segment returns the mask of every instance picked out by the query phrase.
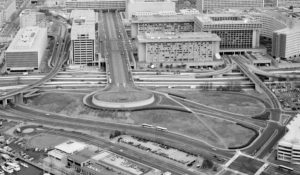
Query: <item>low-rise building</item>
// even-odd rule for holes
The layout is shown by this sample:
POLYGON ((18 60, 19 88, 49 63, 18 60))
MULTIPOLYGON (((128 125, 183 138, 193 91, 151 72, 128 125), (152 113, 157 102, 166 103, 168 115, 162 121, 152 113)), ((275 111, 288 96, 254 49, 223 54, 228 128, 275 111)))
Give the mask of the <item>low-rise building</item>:
POLYGON ((45 20, 45 14, 31 9, 26 9, 22 11, 19 16, 20 20, 20 28, 31 26, 35 26, 44 25, 40 23, 45 20))
POLYGON ((260 8, 264 7, 264 0, 197 0, 196 3, 197 9, 200 11, 206 11, 216 9, 247 9, 256 8, 260 8))
POLYGON ((18 32, 13 40, 5 52, 6 66, 8 71, 29 70, 37 70, 40 66, 40 64, 47 46, 47 28, 42 28, 38 27, 34 26, 36 27, 29 27, 21 28, 18 32))
POLYGON ((107 10, 112 9, 121 10, 125 10, 126 6, 126 0, 66 0, 65 4, 67 9, 70 10, 78 9, 87 10, 91 9, 94 10, 107 10))
POLYGON ((166 14, 175 13, 176 9, 175 8, 175 2, 174 2, 170 0, 128 0, 127 4, 126 5, 127 18, 130 19, 134 16, 138 16, 138 15, 147 13, 148 14, 164 13, 166 14))
POLYGON ((16 11, 16 0, 0 0, 0 26, 4 25, 5 23, 10 21, 12 16, 16 11))
POLYGON ((203 66, 209 66, 213 67, 216 63, 214 61, 220 58, 219 55, 219 46, 221 39, 215 34, 204 32, 192 32, 188 33, 179 33, 175 34, 157 33, 153 33, 141 35, 138 35, 137 39, 138 51, 138 67, 148 67, 153 65, 157 67, 170 67, 183 66, 187 68, 199 68, 203 66))
POLYGON ((144 16, 140 16, 132 18, 131 23, 131 38, 135 38, 139 35, 141 35, 147 33, 154 33, 158 32, 167 33, 176 33, 189 32, 193 32, 194 30, 194 15, 185 15, 180 14, 176 15, 172 15, 166 16, 160 15, 144 16))
POLYGON ((277 159, 280 160, 290 162, 296 164, 300 164, 300 118, 300 114, 297 115, 297 116, 293 118, 287 126, 286 126, 288 131, 286 133, 284 137, 282 137, 278 143, 277 148, 277 159))

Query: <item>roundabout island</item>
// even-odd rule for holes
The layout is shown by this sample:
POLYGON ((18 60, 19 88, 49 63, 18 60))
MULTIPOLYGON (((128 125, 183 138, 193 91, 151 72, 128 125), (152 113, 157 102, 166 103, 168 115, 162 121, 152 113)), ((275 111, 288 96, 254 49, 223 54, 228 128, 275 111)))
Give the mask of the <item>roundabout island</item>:
POLYGON ((85 104, 91 107, 96 108, 100 108, 119 109, 128 109, 141 107, 149 105, 155 102, 155 98, 154 94, 151 93, 146 91, 130 90, 125 90, 127 91, 102 91, 94 92, 85 96, 83 100, 85 104))

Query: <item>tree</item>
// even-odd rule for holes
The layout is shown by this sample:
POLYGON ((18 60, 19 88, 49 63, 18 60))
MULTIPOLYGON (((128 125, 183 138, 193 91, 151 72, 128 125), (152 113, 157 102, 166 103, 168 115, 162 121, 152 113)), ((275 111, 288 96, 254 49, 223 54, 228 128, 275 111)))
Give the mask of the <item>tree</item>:
POLYGON ((208 159, 204 159, 202 163, 202 166, 200 166, 204 169, 211 169, 212 168, 214 164, 213 161, 212 161, 208 159))

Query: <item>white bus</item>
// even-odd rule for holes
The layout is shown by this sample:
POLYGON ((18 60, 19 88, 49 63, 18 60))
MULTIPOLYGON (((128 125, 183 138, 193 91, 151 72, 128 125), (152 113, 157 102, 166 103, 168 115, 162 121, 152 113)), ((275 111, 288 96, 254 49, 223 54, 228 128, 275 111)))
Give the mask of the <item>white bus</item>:
POLYGON ((158 126, 156 126, 156 130, 163 131, 167 131, 167 128, 162 127, 158 126))
POLYGON ((154 126, 149 124, 144 123, 143 122, 142 127, 149 128, 154 128, 154 126))

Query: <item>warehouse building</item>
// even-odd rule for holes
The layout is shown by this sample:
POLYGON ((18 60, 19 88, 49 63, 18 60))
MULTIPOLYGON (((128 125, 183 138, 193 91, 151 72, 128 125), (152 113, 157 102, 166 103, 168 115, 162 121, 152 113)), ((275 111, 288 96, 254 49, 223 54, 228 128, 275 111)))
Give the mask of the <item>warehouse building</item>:
POLYGON ((201 16, 195 16, 195 23, 194 27, 196 32, 208 32, 216 34, 221 38, 220 48, 221 52, 237 52, 250 51, 259 48, 259 40, 260 32, 262 27, 262 23, 252 17, 244 15, 238 15, 226 13, 222 14, 212 14, 201 16))
POLYGON ((137 38, 138 48, 138 67, 176 67, 195 68, 199 68, 205 66, 209 66, 213 67, 220 63, 219 49, 219 45, 221 40, 216 34, 197 32, 192 32, 188 33, 174 34, 159 33, 155 33, 140 35, 139 34, 137 38))
POLYGON ((284 137, 282 137, 278 143, 277 148, 277 159, 280 160, 290 162, 296 164, 300 164, 300 119, 300 115, 299 113, 296 117, 295 116, 291 122, 286 126, 288 130, 284 137))
POLYGON ((264 0, 197 0, 196 2, 196 6, 199 11, 207 11, 217 9, 246 9, 259 8, 263 8, 264 6, 264 0))
POLYGON ((71 16, 72 20, 71 37, 71 42, 72 46, 71 51, 71 63, 74 64, 79 64, 88 65, 93 63, 94 62, 95 54, 95 12, 92 10, 73 10, 71 16))
POLYGON ((21 28, 18 32, 6 51, 5 52, 6 66, 8 71, 14 71, 33 70, 37 70, 40 66, 41 61, 44 55, 45 50, 47 46, 47 28, 31 27, 27 27, 25 28, 21 28))

